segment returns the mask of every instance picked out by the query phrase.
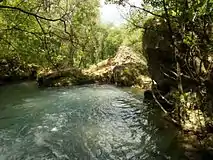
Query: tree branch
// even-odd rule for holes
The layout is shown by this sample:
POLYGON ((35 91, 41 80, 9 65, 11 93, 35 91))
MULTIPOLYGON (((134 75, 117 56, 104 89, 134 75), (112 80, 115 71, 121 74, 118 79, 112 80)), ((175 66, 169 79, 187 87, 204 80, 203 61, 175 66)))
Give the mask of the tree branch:
POLYGON ((138 9, 148 13, 154 16, 159 17, 164 19, 164 17, 160 15, 154 13, 144 8, 130 4, 129 2, 126 2, 130 7, 138 9))
POLYGON ((63 21, 63 19, 61 19, 65 16, 63 15, 62 17, 55 19, 47 18, 36 14, 25 10, 24 9, 12 6, 10 6, 0 5, 0 9, 5 9, 16 10, 21 12, 35 17, 41 19, 48 21, 53 21, 51 22, 59 21, 63 21))

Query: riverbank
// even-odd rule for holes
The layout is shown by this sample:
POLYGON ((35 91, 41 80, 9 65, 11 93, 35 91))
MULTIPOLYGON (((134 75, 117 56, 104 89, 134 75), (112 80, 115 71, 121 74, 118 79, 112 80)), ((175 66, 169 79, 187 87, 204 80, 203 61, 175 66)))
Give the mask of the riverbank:
POLYGON ((55 71, 40 71, 38 75, 37 81, 39 86, 44 87, 55 87, 75 85, 88 84, 92 83, 105 84, 113 84, 117 86, 136 87, 146 89, 151 87, 151 80, 148 75, 147 66, 146 62, 137 54, 132 51, 129 47, 123 46, 118 49, 118 51, 115 56, 102 61, 98 63, 93 65, 86 69, 72 68, 55 71))
POLYGON ((28 64, 22 61, 15 57, 5 57, 4 59, 0 59, 0 86, 4 85, 13 84, 11 83, 16 83, 24 81, 32 80, 36 80, 36 77, 37 71, 39 68, 40 67, 34 64, 28 64))

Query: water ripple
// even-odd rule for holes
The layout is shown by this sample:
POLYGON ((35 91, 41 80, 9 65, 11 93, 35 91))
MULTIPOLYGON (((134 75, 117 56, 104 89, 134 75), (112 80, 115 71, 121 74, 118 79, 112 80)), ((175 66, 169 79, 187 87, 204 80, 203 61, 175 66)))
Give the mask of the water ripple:
MULTIPOLYGON (((0 123, 2 127, 0 130, 0 160, 76 160, 137 160, 146 160, 156 159, 156 155, 162 151, 158 144, 164 141, 166 136, 158 135, 158 130, 153 121, 157 115, 151 116, 149 107, 143 103, 140 99, 135 98, 134 95, 121 89, 106 85, 102 86, 91 85, 87 86, 58 89, 49 89, 43 90, 22 88, 18 85, 19 94, 22 89, 29 94, 20 95, 17 100, 12 93, 6 92, 3 97, 8 97, 8 101, 3 101, 7 108, 0 113, 0 117, 9 117, 7 118, 0 118, 0 123), (9 101, 10 98, 15 101, 9 101)), ((9 88, 12 92, 13 88, 9 88)), ((17 88, 14 85, 14 90, 17 88)))

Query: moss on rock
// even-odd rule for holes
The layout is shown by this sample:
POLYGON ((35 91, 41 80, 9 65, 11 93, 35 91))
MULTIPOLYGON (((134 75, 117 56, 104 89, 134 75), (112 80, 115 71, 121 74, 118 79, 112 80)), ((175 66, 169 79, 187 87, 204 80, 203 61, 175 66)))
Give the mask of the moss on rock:
POLYGON ((94 78, 95 81, 102 83, 106 83, 115 84, 119 86, 131 86, 143 88, 149 88, 151 83, 151 79, 148 77, 148 73, 146 63, 143 59, 145 59, 132 51, 131 48, 125 46, 121 46, 115 56, 116 57, 110 58, 90 67, 89 69, 85 70, 85 73, 89 75, 94 78))
POLYGON ((37 81, 39 86, 42 87, 53 87, 66 86, 75 85, 91 83, 94 81, 91 78, 84 74, 83 74, 81 70, 76 68, 71 68, 69 69, 57 71, 41 72, 40 72, 37 77, 37 81))

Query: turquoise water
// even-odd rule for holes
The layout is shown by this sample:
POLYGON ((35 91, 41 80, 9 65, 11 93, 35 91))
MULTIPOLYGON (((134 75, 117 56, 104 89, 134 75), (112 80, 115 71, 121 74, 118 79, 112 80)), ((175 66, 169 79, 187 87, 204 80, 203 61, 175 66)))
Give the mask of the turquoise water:
POLYGON ((143 94, 134 94, 128 89, 122 89, 107 85, 97 86, 99 85, 93 85, 77 87, 55 89, 38 89, 34 83, 23 83, 0 87, 0 160, 126 160, 133 159, 131 160, 177 159, 181 159, 182 152, 173 141, 177 132, 173 127, 168 125, 166 130, 165 124, 160 119, 158 112, 152 113, 152 108, 143 103, 143 94))

